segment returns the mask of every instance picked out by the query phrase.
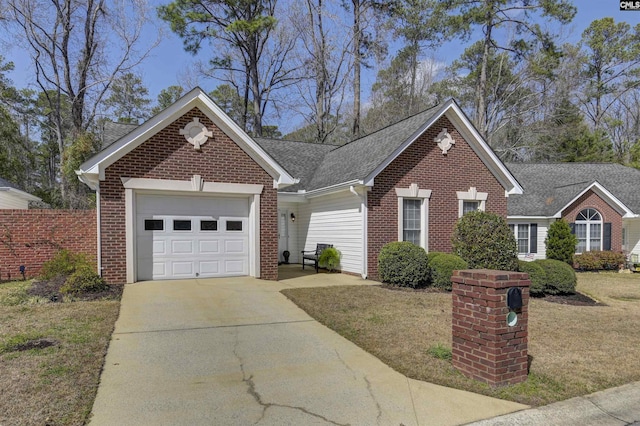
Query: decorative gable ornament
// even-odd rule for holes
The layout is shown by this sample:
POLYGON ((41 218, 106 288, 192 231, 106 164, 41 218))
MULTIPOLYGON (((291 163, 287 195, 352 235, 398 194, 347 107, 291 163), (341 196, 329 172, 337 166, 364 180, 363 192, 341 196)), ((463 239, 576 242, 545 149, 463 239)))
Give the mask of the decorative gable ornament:
POLYGON ((442 151, 442 155, 446 155, 451 148, 452 148, 455 143, 455 141, 447 131, 447 128, 443 128, 442 130, 434 140, 442 151))
POLYGON ((200 150, 201 146, 202 145, 207 142, 208 138, 213 137, 212 132, 208 130, 204 124, 200 123, 199 118, 196 117, 182 129, 180 129, 180 134, 185 136, 185 138, 188 142, 194 146, 195 150, 200 150))

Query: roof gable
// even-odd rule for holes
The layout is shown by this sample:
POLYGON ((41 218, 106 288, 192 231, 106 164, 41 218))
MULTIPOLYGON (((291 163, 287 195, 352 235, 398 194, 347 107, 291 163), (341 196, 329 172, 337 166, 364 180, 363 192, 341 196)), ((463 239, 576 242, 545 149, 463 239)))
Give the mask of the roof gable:
POLYGON ((302 142, 279 141, 263 146, 280 162, 297 177, 301 177, 302 181, 298 188, 307 192, 318 191, 357 183, 372 186, 377 175, 381 172, 440 118, 446 116, 508 193, 520 194, 523 190, 517 181, 489 147, 454 101, 450 100, 442 105, 429 109, 346 144, 341 146, 318 150, 305 160, 306 168, 298 173, 293 158, 299 162, 298 154, 302 155, 302 142), (287 151, 286 155, 276 154, 277 149, 287 151))
POLYGON ((228 136, 269 174, 280 187, 293 184, 298 182, 257 143, 232 120, 199 88, 195 88, 177 101, 172 105, 104 149, 81 165, 77 173, 80 179, 94 189, 97 187, 99 180, 103 180, 105 169, 158 133, 178 118, 194 108, 197 108, 228 136))
POLYGON ((562 212, 586 192, 592 190, 622 215, 626 217, 632 217, 640 214, 640 195, 636 189, 640 180, 640 170, 612 163, 508 163, 508 167, 524 188, 524 194, 508 198, 508 215, 529 217, 533 216, 544 217, 560 217, 562 212))

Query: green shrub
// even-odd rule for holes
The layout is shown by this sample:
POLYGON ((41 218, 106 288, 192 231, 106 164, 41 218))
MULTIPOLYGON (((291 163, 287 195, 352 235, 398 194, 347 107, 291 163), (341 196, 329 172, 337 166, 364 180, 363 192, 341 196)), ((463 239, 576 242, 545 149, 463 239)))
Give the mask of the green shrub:
POLYGON ((585 252, 579 255, 575 255, 573 259, 575 267, 580 270, 588 271, 609 270, 617 270, 625 263, 626 259, 624 253, 609 251, 588 251, 590 252, 585 252))
POLYGON ((68 277, 66 281, 60 289, 60 293, 73 295, 90 292, 97 292, 107 290, 108 286, 105 282, 95 271, 91 265, 82 265, 77 268, 75 272, 68 277))
POLYGON ((552 259, 543 259, 534 261, 541 266, 545 273, 545 286, 544 290, 545 294, 574 294, 577 280, 575 272, 572 267, 564 262, 552 259))
POLYGON ((573 257, 578 240, 575 235, 571 233, 571 229, 568 223, 562 219, 560 219, 550 225, 547 236, 545 240, 546 250, 546 255, 547 259, 553 259, 561 261, 571 265, 573 264, 573 257))
POLYGON ((414 288, 426 285, 428 281, 427 254, 421 247, 409 242, 391 242, 382 247, 378 260, 378 272, 381 281, 396 286, 405 286, 414 288))
POLYGON ((439 253, 430 258, 428 263, 429 277, 429 281, 432 286, 443 289, 451 290, 452 286, 451 281, 451 277, 454 270, 468 269, 468 264, 460 257, 454 254, 446 253, 439 253))
POLYGON ((527 273, 531 282, 530 287, 530 294, 533 296, 543 296, 545 288, 546 278, 545 270, 539 265, 538 261, 526 262, 528 261, 519 260, 519 271, 522 272, 527 273))
POLYGON ((496 214, 480 211, 474 211, 465 214, 456 224, 452 237, 453 252, 466 261, 471 269, 483 268, 512 271, 518 270, 517 247, 515 238, 504 218, 496 214))
POLYGON ((49 280, 58 276, 69 276, 75 272, 77 268, 84 266, 92 266, 85 254, 76 254, 66 250, 59 250, 53 258, 43 264, 41 272, 41 279, 49 280))
POLYGON ((320 266, 329 270, 329 271, 333 271, 337 269, 340 263, 341 255, 340 251, 333 247, 330 247, 323 250, 320 255, 318 261, 320 266))

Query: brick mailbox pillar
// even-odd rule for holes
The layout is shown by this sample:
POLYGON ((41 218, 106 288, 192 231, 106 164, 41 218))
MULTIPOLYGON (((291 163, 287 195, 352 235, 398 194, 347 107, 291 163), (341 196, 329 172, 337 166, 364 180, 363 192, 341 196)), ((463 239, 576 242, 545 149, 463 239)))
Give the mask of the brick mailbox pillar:
MULTIPOLYGON (((452 325, 453 338, 452 351, 452 365, 466 376, 495 386, 513 384, 526 380, 528 371, 527 345, 528 339, 528 305, 530 281, 527 274, 523 273, 492 270, 462 270, 454 272, 452 279, 453 308, 452 325), (507 323, 510 310, 507 303, 507 293, 512 287, 520 288, 522 299, 522 307, 514 311, 518 317, 514 326, 507 323)), ((513 313, 508 320, 513 324, 513 313)))

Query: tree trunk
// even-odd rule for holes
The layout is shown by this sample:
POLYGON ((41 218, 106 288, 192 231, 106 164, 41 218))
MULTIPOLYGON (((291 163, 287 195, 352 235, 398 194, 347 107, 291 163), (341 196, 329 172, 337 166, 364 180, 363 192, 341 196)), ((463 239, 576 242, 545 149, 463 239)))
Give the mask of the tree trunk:
POLYGON ((353 36, 354 72, 353 94, 354 112, 352 131, 353 139, 357 139, 360 135, 360 117, 361 71, 361 50, 362 38, 360 24, 361 4, 361 0, 352 0, 354 17, 353 28, 353 36))

